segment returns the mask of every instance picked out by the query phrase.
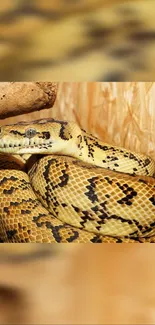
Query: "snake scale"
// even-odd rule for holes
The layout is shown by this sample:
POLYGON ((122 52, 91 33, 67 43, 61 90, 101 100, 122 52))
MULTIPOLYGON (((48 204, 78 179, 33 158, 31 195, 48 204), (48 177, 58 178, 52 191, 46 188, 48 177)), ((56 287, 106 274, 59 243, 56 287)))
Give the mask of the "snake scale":
POLYGON ((155 163, 150 157, 105 143, 82 129, 75 122, 60 121, 53 119, 47 119, 28 122, 21 122, 17 124, 2 126, 0 130, 0 150, 1 154, 0 187, 0 237, 2 242, 64 242, 91 242, 95 243, 110 242, 154 242, 155 238, 155 163), (21 158, 17 164, 16 159, 26 154, 30 156, 26 163, 26 173, 23 169, 21 158))

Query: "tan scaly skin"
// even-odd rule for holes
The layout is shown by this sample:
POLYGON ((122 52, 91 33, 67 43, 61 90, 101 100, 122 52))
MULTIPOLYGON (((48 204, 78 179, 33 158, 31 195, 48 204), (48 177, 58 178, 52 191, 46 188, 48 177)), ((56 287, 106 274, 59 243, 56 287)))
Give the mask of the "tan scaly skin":
POLYGON ((155 180, 153 176, 155 172, 155 163, 150 157, 121 148, 104 143, 100 140, 80 129, 76 123, 49 119, 30 122, 22 122, 15 125, 9 125, 1 127, 0 140, 0 152, 10 157, 9 153, 16 155, 28 154, 32 155, 27 163, 29 177, 23 171, 10 168, 8 159, 0 172, 0 204, 1 226, 1 241, 10 242, 127 242, 154 242, 155 228, 155 180), (34 154, 38 154, 34 161, 34 154))

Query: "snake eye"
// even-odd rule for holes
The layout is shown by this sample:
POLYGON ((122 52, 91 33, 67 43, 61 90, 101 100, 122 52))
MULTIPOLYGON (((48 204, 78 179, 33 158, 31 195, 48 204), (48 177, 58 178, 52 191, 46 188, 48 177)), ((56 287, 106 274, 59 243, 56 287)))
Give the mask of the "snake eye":
POLYGON ((31 128, 30 128, 25 131, 25 135, 27 138, 31 138, 35 136, 37 132, 36 131, 35 129, 31 128))

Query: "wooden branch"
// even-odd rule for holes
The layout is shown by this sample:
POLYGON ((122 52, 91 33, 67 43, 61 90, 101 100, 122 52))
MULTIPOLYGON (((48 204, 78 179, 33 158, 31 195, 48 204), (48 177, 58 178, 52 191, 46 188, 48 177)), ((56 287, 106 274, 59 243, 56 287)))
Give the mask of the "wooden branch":
POLYGON ((53 106, 55 101, 57 92, 58 84, 53 82, 0 82, 0 119, 3 119, 7 117, 14 116, 41 110, 41 109, 45 109, 49 108, 53 106))

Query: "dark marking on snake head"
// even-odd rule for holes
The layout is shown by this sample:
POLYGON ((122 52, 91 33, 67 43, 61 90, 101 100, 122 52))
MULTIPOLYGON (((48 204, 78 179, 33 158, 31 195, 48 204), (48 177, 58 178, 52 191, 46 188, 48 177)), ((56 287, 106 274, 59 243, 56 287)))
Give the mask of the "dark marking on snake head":
POLYGON ((67 123, 63 124, 65 123, 60 123, 60 128, 59 137, 64 140, 66 140, 66 141, 71 139, 72 138, 72 134, 70 133, 67 125, 65 124, 67 123))
POLYGON ((23 136, 24 134, 19 131, 15 130, 10 130, 10 132, 11 134, 23 136))
POLYGON ((50 137, 50 132, 48 131, 43 131, 45 132, 42 132, 44 140, 45 139, 49 139, 50 137))

